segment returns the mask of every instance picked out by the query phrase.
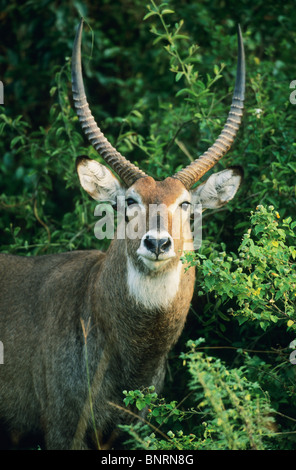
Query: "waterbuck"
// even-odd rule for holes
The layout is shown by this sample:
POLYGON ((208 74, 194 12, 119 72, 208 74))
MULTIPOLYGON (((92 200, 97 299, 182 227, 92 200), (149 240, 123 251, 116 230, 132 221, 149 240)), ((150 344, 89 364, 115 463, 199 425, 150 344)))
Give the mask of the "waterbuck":
POLYGON ((125 224, 130 223, 135 206, 145 214, 145 231, 140 237, 115 237, 107 251, 81 251, 33 257, 21 257, 3 254, 0 263, 0 339, 4 346, 4 364, 0 364, 0 419, 11 433, 22 435, 31 432, 42 432, 46 449, 81 449, 101 447, 115 435, 118 424, 130 421, 130 415, 119 408, 123 398, 122 391, 137 389, 154 385, 157 391, 161 390, 165 373, 167 355, 177 340, 183 328, 193 294, 195 275, 193 266, 186 271, 181 261, 189 220, 183 225, 179 237, 173 236, 172 225, 193 204, 202 204, 203 208, 219 208, 233 198, 241 182, 241 171, 234 167, 211 175, 206 182, 191 190, 192 186, 229 150, 239 129, 243 108, 245 80, 244 51, 240 29, 238 27, 238 60, 236 82, 229 115, 220 136, 206 152, 185 168, 163 181, 156 181, 123 157, 105 138, 91 114, 84 90, 81 66, 81 41, 83 25, 82 20, 76 32, 72 60, 72 86, 74 103, 82 128, 94 147, 113 171, 93 160, 83 157, 77 159, 77 168, 80 184, 97 201, 106 201, 115 206, 119 196, 125 198, 125 224), (156 217, 157 225, 149 226, 150 208, 161 203, 165 213, 156 217))

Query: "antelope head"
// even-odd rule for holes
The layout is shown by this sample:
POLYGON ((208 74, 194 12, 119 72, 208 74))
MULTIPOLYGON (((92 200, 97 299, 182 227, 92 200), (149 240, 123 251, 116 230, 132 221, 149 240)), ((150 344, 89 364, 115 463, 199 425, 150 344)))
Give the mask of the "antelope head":
POLYGON ((222 132, 210 148, 188 166, 162 181, 156 181, 121 155, 107 140, 96 123, 91 113, 84 90, 81 65, 81 43, 83 20, 81 20, 74 43, 72 61, 72 88, 74 102, 78 117, 84 131, 90 142, 113 171, 118 175, 120 180, 106 166, 82 156, 77 159, 77 170, 82 187, 97 201, 108 201, 115 206, 118 196, 124 197, 126 205, 126 221, 128 222, 132 216, 135 207, 145 215, 145 229, 138 239, 131 240, 126 244, 128 255, 140 272, 149 273, 161 272, 177 264, 184 249, 185 230, 181 230, 178 237, 173 236, 173 221, 180 220, 191 204, 202 204, 202 208, 219 208, 233 198, 240 184, 242 177, 242 170, 234 167, 211 175, 207 180, 195 189, 190 188, 221 159, 231 147, 238 131, 243 112, 245 81, 245 69, 244 50, 240 28, 238 26, 238 57, 236 82, 229 114, 222 132), (162 207, 161 213, 154 209, 162 207), (154 219, 154 225, 148 222, 154 219))

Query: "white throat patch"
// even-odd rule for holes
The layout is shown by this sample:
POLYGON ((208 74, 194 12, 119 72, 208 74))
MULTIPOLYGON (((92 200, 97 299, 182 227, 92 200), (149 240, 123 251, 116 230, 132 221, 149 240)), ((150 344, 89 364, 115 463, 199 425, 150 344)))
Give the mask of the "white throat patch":
POLYGON ((173 269, 152 277, 148 275, 143 274, 137 270, 131 260, 127 256, 127 279, 129 294, 135 299, 137 303, 142 304, 145 308, 150 309, 164 308, 168 307, 175 297, 179 288, 181 274, 183 266, 180 260, 177 267, 173 269))

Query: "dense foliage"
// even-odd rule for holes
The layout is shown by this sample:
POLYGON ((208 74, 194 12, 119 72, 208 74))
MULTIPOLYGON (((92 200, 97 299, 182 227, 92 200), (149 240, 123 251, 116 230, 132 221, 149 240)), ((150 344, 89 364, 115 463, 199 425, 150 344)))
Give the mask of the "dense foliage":
POLYGON ((243 123, 233 148, 214 171, 233 165, 244 167, 244 182, 235 200, 222 210, 203 213, 203 244, 198 253, 188 254, 186 261, 197 266, 197 285, 185 330, 170 358, 166 387, 161 398, 152 390, 124 391, 123 407, 135 403, 138 409, 149 407, 147 422, 128 428, 128 448, 171 449, 292 449, 296 447, 295 365, 291 359, 290 343, 296 338, 296 245, 295 241, 296 213, 296 148, 294 143, 296 110, 291 82, 296 79, 294 8, 293 2, 203 0, 133 1, 125 0, 92 2, 43 0, 4 3, 1 12, 0 77, 4 84, 4 106, 0 107, 0 206, 1 210, 0 229, 1 251, 29 256, 76 249, 106 248, 107 242, 98 242, 94 236, 94 203, 80 190, 75 170, 75 157, 82 154, 100 159, 84 138, 73 109, 70 88, 71 52, 75 28, 82 14, 86 19, 83 42, 85 82, 93 113, 108 138, 125 155, 154 177, 159 178, 169 175, 201 154, 219 134, 227 115, 234 83, 236 56, 236 23, 240 22, 243 32, 247 62, 246 107, 243 123))

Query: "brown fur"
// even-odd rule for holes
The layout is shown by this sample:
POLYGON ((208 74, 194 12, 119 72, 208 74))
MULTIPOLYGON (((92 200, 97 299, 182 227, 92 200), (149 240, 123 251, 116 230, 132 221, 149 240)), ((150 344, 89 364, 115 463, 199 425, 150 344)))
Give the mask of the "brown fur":
POLYGON ((76 252, 36 257, 19 257, 1 254, 0 275, 1 292, 0 301, 0 338, 4 345, 5 361, 0 367, 0 417, 11 431, 23 434, 30 432, 41 432, 44 436, 47 449, 88 448, 89 438, 93 433, 86 364, 86 347, 96 426, 102 441, 108 440, 120 422, 129 422, 130 416, 109 404, 122 405, 122 391, 155 385, 157 391, 161 389, 165 372, 166 356, 176 342, 183 328, 193 292, 194 270, 182 271, 180 286, 174 301, 167 309, 149 310, 140 306, 128 295, 125 240, 113 240, 107 254, 97 251, 76 252))

